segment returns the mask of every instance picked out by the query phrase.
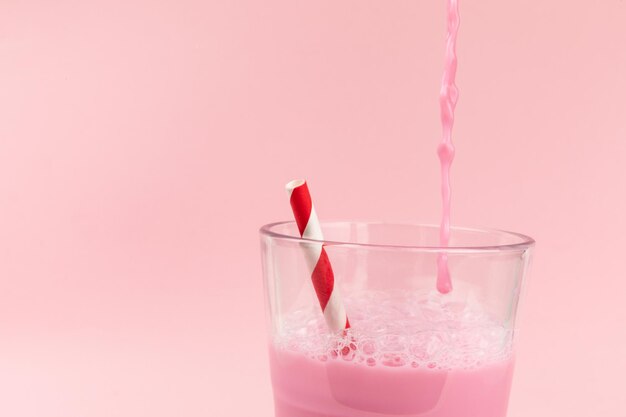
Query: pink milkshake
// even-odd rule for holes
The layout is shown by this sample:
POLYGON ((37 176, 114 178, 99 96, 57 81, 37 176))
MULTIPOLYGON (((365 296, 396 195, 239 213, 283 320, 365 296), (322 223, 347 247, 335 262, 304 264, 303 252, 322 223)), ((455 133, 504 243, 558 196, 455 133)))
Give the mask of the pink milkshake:
POLYGON ((288 188, 296 224, 276 223, 261 228, 265 291, 271 327, 270 358, 276 417, 505 417, 514 367, 513 338, 517 308, 534 241, 527 236, 505 231, 451 227, 450 215, 451 199, 450 170, 455 154, 452 133, 459 91, 455 83, 457 66, 456 43, 459 25, 458 0, 445 0, 447 5, 447 34, 444 72, 440 94, 442 136, 438 151, 441 173, 442 216, 439 227, 385 223, 339 222, 320 224, 307 191, 306 198, 294 196, 299 185, 288 188))
POLYGON ((346 299, 353 327, 347 336, 329 334, 319 313, 314 310, 295 312, 285 318, 284 331, 270 347, 270 360, 275 399, 276 417, 371 417, 394 416, 449 417, 505 417, 514 362, 510 349, 512 333, 499 325, 475 303, 449 301, 435 291, 398 294, 383 292, 370 292, 346 299))

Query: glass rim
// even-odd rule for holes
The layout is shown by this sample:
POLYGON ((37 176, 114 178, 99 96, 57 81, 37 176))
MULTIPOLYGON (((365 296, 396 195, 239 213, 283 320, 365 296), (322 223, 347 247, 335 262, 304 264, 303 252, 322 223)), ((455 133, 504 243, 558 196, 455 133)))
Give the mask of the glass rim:
MULTIPOLYGON (((330 240, 320 240, 300 237, 277 232, 272 229, 278 226, 290 224, 295 224, 295 221, 280 221, 262 225, 258 232, 262 235, 285 241, 319 243, 331 246, 338 246, 350 248, 403 250, 423 252, 468 253, 474 253, 510 251, 521 251, 534 247, 535 241, 532 237, 515 232, 492 228, 455 226, 451 226, 451 230, 470 232, 487 233, 510 236, 518 238, 520 242, 505 244, 478 245, 444 246, 405 245, 399 244, 361 243, 357 242, 330 240)), ((321 225, 344 224, 352 225, 405 226, 439 229, 440 225, 423 223, 372 221, 346 221, 337 220, 320 222, 321 225)))

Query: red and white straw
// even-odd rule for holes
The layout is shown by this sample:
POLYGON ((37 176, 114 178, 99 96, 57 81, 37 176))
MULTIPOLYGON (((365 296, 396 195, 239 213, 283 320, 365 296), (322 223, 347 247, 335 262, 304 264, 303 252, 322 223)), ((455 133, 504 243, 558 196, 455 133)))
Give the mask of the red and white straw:
POLYGON ((335 284, 334 274, 327 254, 322 243, 324 239, 316 212, 313 205, 306 181, 302 180, 293 180, 286 185, 292 209, 301 237, 308 239, 316 240, 321 242, 308 242, 303 245, 307 263, 311 271, 311 277, 327 326, 331 331, 336 332, 350 328, 350 324, 338 290, 335 284))

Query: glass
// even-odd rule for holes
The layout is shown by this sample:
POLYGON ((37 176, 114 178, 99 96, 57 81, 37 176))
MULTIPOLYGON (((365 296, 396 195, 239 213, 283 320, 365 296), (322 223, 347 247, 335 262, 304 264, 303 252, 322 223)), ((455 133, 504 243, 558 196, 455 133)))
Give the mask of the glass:
POLYGON ((534 244, 533 239, 517 233, 486 229, 452 228, 449 248, 438 247, 439 227, 426 225, 343 222, 321 223, 325 241, 301 239, 294 221, 265 225, 260 229, 265 292, 269 326, 269 348, 276 417, 366 417, 389 416, 452 417, 505 417, 514 365, 514 338, 518 305, 534 244), (335 275, 335 287, 339 292, 351 325, 349 329, 338 334, 327 329, 311 279, 311 270, 304 258, 307 247, 323 245, 335 275), (446 295, 436 291, 437 259, 446 256, 454 290, 446 295))

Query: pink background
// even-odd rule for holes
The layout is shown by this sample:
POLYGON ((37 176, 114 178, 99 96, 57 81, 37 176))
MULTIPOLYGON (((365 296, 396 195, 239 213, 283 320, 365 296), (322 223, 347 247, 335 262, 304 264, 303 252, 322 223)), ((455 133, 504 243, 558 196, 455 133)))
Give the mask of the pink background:
MULTIPOLYGON (((437 222, 439 217, 438 170, 435 148, 440 135, 437 98, 443 60, 444 2, 432 0, 198 1, 0 1, 0 415, 9 417, 200 416, 272 416, 272 402, 267 363, 257 228, 264 223, 291 217, 282 184, 295 177, 308 177, 321 218, 437 222)), ((462 0, 456 164, 453 168, 453 223, 513 229, 538 239, 531 287, 526 302, 510 417, 625 415, 624 376, 626 372, 626 281, 623 265, 626 236, 624 185, 626 157, 626 4, 622 1, 462 0)))

